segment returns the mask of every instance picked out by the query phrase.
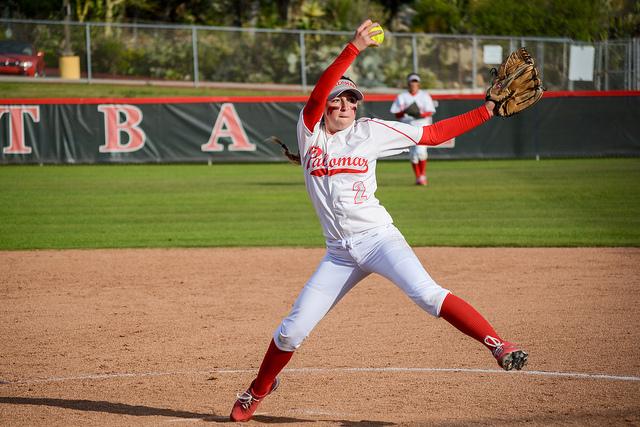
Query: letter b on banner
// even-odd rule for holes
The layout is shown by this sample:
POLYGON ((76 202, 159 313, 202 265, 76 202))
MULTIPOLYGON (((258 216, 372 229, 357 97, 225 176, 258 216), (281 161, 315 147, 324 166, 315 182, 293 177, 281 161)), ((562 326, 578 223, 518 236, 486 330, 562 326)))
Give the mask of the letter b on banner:
POLYGON ((143 117, 141 110, 133 105, 99 105, 97 110, 104 114, 105 137, 104 144, 99 147, 100 153, 113 153, 132 152, 141 149, 144 145, 146 140, 146 136, 144 132, 139 126, 143 117), (128 142, 123 143, 121 137, 124 132, 128 137, 128 142), (125 120, 120 120, 123 115, 125 120))

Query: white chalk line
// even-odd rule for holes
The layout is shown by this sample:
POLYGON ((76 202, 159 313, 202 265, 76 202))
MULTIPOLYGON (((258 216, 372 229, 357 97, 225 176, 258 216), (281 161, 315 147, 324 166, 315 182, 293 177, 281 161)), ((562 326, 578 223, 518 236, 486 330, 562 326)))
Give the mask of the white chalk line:
MULTIPOLYGON (((520 375, 571 378, 578 379, 624 381, 639 382, 640 376, 624 376, 596 373, 590 373, 547 371, 508 371, 493 369, 458 368, 431 368, 409 367, 343 367, 341 368, 286 368, 283 373, 304 374, 356 373, 386 373, 390 372, 411 373, 458 373, 481 374, 520 375)), ((135 378, 186 375, 202 375, 255 373, 257 369, 213 369, 205 371, 186 370, 180 371, 156 372, 120 373, 96 374, 87 374, 65 377, 53 377, 37 379, 27 379, 12 381, 0 380, 0 386, 7 384, 27 384, 48 383, 68 381, 95 380, 122 378, 135 378)))

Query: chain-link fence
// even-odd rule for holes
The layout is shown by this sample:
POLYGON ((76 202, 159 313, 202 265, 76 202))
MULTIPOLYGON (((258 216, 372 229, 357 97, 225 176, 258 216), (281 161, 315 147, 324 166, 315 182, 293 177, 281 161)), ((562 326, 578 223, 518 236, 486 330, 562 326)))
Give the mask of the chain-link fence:
MULTIPOLYGON (((174 25, 117 24, 0 19, 0 39, 14 39, 33 43, 36 50, 44 52, 47 77, 60 77, 59 59, 67 46, 74 55, 79 57, 81 80, 89 82, 101 79, 179 81, 197 86, 220 82, 288 85, 306 92, 315 82, 323 69, 334 59, 352 34, 347 32, 278 30, 174 25)), ((351 67, 350 74, 361 86, 372 89, 402 88, 405 84, 405 75, 415 70, 423 76, 423 87, 434 90, 479 91, 488 85, 489 69, 517 47, 526 46, 536 59, 548 90, 640 90, 640 39, 608 41, 588 44, 562 38, 520 37, 500 37, 496 36, 387 33, 385 41, 378 49, 371 49, 351 67), (570 52, 572 46, 593 47, 593 80, 570 80, 570 52)))

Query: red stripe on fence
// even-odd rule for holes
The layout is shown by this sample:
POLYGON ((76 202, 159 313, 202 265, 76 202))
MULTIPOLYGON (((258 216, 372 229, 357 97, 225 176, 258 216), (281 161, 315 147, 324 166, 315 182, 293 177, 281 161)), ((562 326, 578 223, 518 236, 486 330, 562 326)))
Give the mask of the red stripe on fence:
POLYGON ((610 91, 555 91, 545 92, 544 97, 548 98, 563 97, 629 97, 640 96, 640 91, 618 90, 614 90, 610 91))
POLYGON ((307 97, 301 96, 220 96, 216 97, 168 97, 136 98, 22 98, 0 99, 0 104, 58 104, 131 104, 173 104, 196 103, 249 103, 272 102, 302 102, 306 101, 307 97))
MULTIPOLYGON (((215 97, 163 97, 141 98, 14 98, 0 99, 0 104, 8 105, 83 104, 173 104, 196 103, 253 103, 276 102, 306 102, 308 96, 219 96, 215 97)), ((618 91, 546 91, 543 98, 580 97, 633 97, 640 96, 640 91, 633 91, 622 90, 618 91)), ((442 100, 484 99, 484 94, 432 94, 432 98, 442 100)), ((370 94, 365 96, 365 100, 373 102, 393 101, 397 94, 370 94)))

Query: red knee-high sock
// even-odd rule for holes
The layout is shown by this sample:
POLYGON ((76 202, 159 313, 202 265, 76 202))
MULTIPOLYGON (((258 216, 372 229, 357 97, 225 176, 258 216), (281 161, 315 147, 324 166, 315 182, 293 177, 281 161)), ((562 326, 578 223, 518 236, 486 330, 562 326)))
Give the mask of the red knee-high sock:
POLYGON ((252 391, 255 396, 264 396, 269 392, 276 377, 282 370, 290 360, 294 352, 282 351, 277 347, 272 339, 261 365, 257 376, 252 385, 252 391))
POLYGON ((426 176, 426 166, 427 160, 421 160, 419 164, 420 170, 420 174, 426 176))
POLYGON ((472 306, 462 299, 452 294, 448 294, 443 302, 440 313, 440 316, 462 332, 471 337, 479 341, 489 349, 491 350, 494 348, 485 343, 485 337, 490 336, 498 339, 502 342, 503 340, 499 337, 494 329, 488 321, 476 310, 472 306))
POLYGON ((416 179, 420 177, 421 175, 419 163, 411 163, 416 179))

